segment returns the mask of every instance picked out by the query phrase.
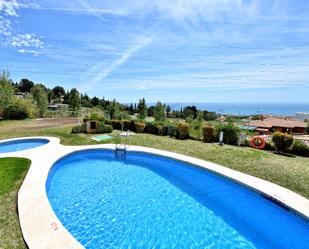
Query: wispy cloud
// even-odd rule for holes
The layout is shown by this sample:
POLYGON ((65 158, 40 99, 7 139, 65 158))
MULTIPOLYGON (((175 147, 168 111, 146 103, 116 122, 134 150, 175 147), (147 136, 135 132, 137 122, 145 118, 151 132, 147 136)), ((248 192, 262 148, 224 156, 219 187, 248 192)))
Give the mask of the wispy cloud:
POLYGON ((44 43, 34 34, 19 34, 10 38, 9 43, 12 47, 16 47, 19 48, 23 47, 28 48, 34 48, 38 49, 43 48, 44 43))
POLYGON ((19 17, 18 10, 21 8, 29 8, 29 6, 16 0, 0 0, 0 37, 4 45, 9 46, 14 48, 18 48, 18 52, 22 53, 26 53, 38 55, 38 49, 42 49, 44 44, 40 38, 34 34, 26 33, 22 34, 18 33, 16 28, 13 24, 18 23, 17 18, 19 17))
POLYGON ((148 37, 143 37, 135 41, 134 44, 124 51, 122 55, 113 62, 110 66, 106 68, 106 62, 103 63, 96 66, 92 68, 87 72, 85 74, 85 78, 87 79, 87 83, 83 84, 80 85, 80 87, 84 93, 91 90, 100 84, 106 78, 111 74, 112 74, 114 70, 118 68, 124 64, 133 56, 140 50, 147 45, 152 41, 152 38, 148 37), (89 75, 94 75, 95 73, 95 76, 89 79, 89 75))
POLYGON ((17 10, 20 6, 19 2, 16 0, 0 0, 0 13, 1 13, 8 16, 18 16, 17 11, 17 10))

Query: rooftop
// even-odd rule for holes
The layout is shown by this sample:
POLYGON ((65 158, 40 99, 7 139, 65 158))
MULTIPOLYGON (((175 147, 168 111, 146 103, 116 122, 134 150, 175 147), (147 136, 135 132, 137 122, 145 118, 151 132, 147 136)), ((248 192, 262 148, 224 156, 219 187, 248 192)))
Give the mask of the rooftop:
POLYGON ((305 128, 308 125, 304 122, 293 118, 282 118, 270 117, 272 118, 267 118, 263 120, 258 120, 247 123, 247 126, 251 126, 267 128, 276 127, 292 128, 297 127, 305 128))

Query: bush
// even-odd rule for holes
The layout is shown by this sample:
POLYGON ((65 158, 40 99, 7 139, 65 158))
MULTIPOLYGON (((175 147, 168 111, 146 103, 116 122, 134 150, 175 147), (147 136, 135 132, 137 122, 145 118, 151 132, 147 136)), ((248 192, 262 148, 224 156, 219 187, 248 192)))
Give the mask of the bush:
POLYGON ((163 135, 171 137, 176 137, 177 135, 177 128, 175 124, 171 123, 164 125, 163 130, 163 135))
POLYGON ((8 106, 4 109, 4 118, 6 119, 10 119, 17 120, 26 119, 28 116, 28 111, 26 105, 24 105, 18 102, 15 102, 8 106))
POLYGON ((158 135, 160 136, 164 135, 164 129, 162 125, 159 124, 157 125, 156 126, 158 130, 158 135))
POLYGON ((309 146, 307 145, 303 142, 299 140, 295 140, 293 144, 291 149, 291 153, 299 156, 309 157, 309 146))
POLYGON ((216 140, 219 140, 219 135, 222 130, 224 134, 223 137, 223 143, 229 144, 232 145, 237 145, 238 143, 239 138, 240 130, 239 128, 235 126, 230 124, 226 125, 225 124, 221 124, 216 126, 216 140))
POLYGON ((121 121, 113 119, 112 119, 110 123, 113 129, 120 130, 121 130, 122 125, 121 122, 121 121))
POLYGON ((215 128, 212 126, 208 125, 204 125, 202 128, 202 138, 204 142, 213 142, 215 138, 215 128))
POLYGON ((190 127, 188 123, 184 122, 179 122, 177 126, 178 134, 178 138, 181 139, 186 139, 188 137, 189 129, 190 127))
POLYGON ((159 131, 157 125, 155 123, 151 122, 147 122, 146 125, 144 132, 151 134, 158 135, 159 135, 159 131))
POLYGON ((71 133, 76 133, 74 134, 81 133, 86 133, 86 125, 84 124, 80 125, 77 125, 73 127, 72 128, 71 133))
POLYGON ((145 129, 146 125, 144 123, 140 122, 135 122, 135 126, 137 134, 138 133, 143 133, 145 129))
POLYGON ((264 150, 273 151, 275 150, 275 148, 272 142, 268 142, 268 140, 265 145, 265 146, 264 150))
POLYGON ((110 125, 108 125, 103 122, 99 122, 97 127, 96 132, 97 134, 106 133, 111 133, 113 131, 113 127, 110 125))
POLYGON ((103 121, 105 120, 104 116, 102 114, 94 112, 92 112, 89 117, 90 120, 103 121))
POLYGON ((273 132, 272 140, 274 144, 276 151, 280 152, 284 152, 288 150, 286 149, 289 149, 293 143, 293 136, 288 134, 279 132, 275 132, 274 134, 273 132))
MULTIPOLYGON (((250 142, 250 141, 247 137, 242 144, 241 145, 241 146, 246 147, 251 147, 250 142)), ((266 147, 265 146, 265 148, 266 148, 266 147)))
MULTIPOLYGON (((136 132, 135 122, 132 120, 133 121, 129 120, 123 120, 123 130, 125 131, 129 130, 135 132, 136 132)), ((121 122, 120 120, 120 124, 121 126, 121 122)))

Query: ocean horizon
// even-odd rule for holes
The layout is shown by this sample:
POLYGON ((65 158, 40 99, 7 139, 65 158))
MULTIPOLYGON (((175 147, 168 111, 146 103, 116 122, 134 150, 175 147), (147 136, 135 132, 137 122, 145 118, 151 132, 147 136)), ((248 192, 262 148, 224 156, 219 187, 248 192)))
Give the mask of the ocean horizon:
MULTIPOLYGON (((179 110, 187 106, 191 106, 195 105, 198 109, 203 110, 224 114, 237 115, 248 115, 263 114, 285 116, 295 116, 295 112, 309 112, 309 103, 205 103, 198 103, 190 102, 184 103, 177 102, 173 103, 164 103, 170 105, 172 110, 179 110)), ((156 104, 154 103, 148 103, 148 107, 156 104)))

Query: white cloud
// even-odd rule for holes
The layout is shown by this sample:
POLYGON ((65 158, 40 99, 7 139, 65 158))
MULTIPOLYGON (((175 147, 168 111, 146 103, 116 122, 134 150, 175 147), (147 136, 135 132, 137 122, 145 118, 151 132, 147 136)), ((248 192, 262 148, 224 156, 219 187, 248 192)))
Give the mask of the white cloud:
POLYGON ((0 15, 0 35, 9 36, 11 33, 11 21, 5 18, 0 15))
POLYGON ((21 49, 20 49, 16 51, 20 52, 18 53, 27 54, 31 54, 36 56, 41 54, 42 53, 36 50, 21 49))
POLYGON ((11 37, 11 39, 9 41, 11 46, 19 48, 23 47, 30 48, 34 48, 38 49, 43 48, 44 43, 34 34, 21 34, 11 37))
POLYGON ((19 2, 16 0, 0 0, 0 13, 3 13, 4 15, 11 16, 18 16, 17 11, 17 10, 20 6, 19 2))
POLYGON ((15 48, 19 48, 18 52, 23 53, 35 54, 36 55, 40 53, 34 51, 43 48, 44 43, 41 39, 34 34, 27 33, 21 34, 16 33, 16 29, 13 25, 13 23, 19 23, 15 19, 19 17, 18 13, 18 9, 23 8, 28 8, 32 6, 24 4, 16 0, 0 0, 0 37, 4 44, 5 45, 10 46, 15 48))

